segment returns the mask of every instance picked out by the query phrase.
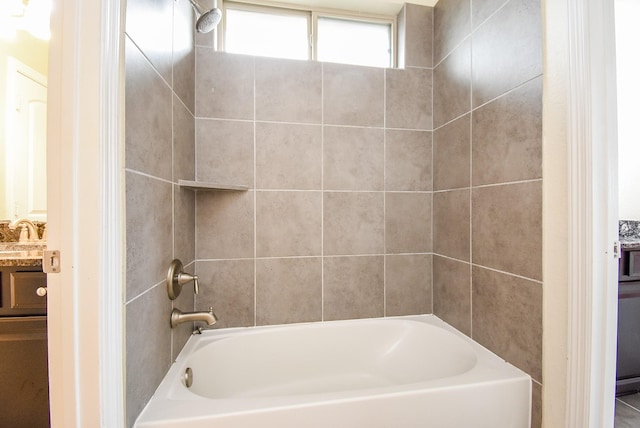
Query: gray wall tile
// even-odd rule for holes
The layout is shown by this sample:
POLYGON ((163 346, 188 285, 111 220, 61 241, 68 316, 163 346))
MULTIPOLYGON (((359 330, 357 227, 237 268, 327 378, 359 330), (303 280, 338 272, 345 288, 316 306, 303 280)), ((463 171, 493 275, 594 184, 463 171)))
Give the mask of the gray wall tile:
POLYGON ((190 180, 194 180, 195 176, 195 124, 194 117, 191 112, 187 109, 177 96, 173 96, 173 179, 176 183, 179 179, 190 180))
POLYGON ((249 56, 237 55, 216 52, 212 49, 199 46, 196 50, 196 117, 234 119, 254 119, 254 58, 249 56))
MULTIPOLYGON (((192 11, 189 4, 175 4, 171 1, 134 0, 128 3, 125 69, 126 131, 126 178, 127 263, 126 316, 126 373, 127 385, 126 416, 127 426, 132 426, 136 417, 154 392, 172 361, 191 335, 192 323, 187 323, 170 330, 168 320, 172 305, 167 296, 163 280, 168 264, 173 257, 179 257, 187 264, 195 259, 195 197, 192 191, 181 189, 174 184, 179 179, 193 179, 195 170, 194 121, 194 98, 195 66, 192 11)), ((194 294, 184 292, 173 304, 187 312, 194 309, 194 294)))
POLYGON ((171 304, 166 293, 166 287, 160 284, 126 305, 126 323, 127 327, 126 348, 126 402, 127 426, 132 426, 135 419, 150 399, 171 364, 171 331, 169 327, 169 315, 171 311, 171 304))
MULTIPOLYGON (((431 131, 397 130, 388 132, 389 141, 385 141, 384 115, 385 71, 381 69, 335 64, 311 64, 285 60, 255 59, 255 73, 229 73, 231 60, 223 54, 201 53, 209 63, 200 61, 199 49, 197 67, 210 75, 213 62, 220 62, 234 80, 226 95, 228 99, 246 99, 251 79, 255 82, 256 118, 243 121, 196 118, 197 160, 196 177, 201 180, 222 181, 217 177, 239 177, 254 170, 257 189, 255 211, 251 194, 214 194, 198 193, 196 214, 197 258, 203 261, 255 261, 257 270, 277 262, 280 267, 312 255, 322 261, 334 255, 379 255, 382 270, 380 306, 384 300, 384 273, 385 163, 388 167, 389 185, 400 190, 421 190, 426 192, 410 196, 409 207, 394 206, 389 217, 397 251, 430 251, 431 179, 431 131), (321 116, 300 112, 316 102, 315 70, 321 70, 320 102, 325 108, 321 116), (416 208, 420 211, 417 223, 410 216, 416 208), (289 109, 291 98, 302 103, 289 109), (252 146, 252 129, 255 129, 255 147, 252 146), (203 135, 213 135, 205 143, 203 135), (256 226, 254 242, 253 220, 256 226)), ((431 105, 430 70, 415 69, 391 78, 388 87, 397 109, 395 119, 406 120, 404 111, 414 114, 416 109, 428 109, 431 105)), ((294 309, 279 314, 278 299, 291 291, 286 288, 279 290, 264 277, 258 278, 256 304, 258 323, 292 322, 305 318, 294 309), (281 316, 292 316, 291 320, 282 320, 281 316)), ((390 298, 392 311, 409 313, 417 300, 408 301, 409 276, 393 275, 397 284, 390 298)), ((405 260, 406 266, 416 266, 417 290, 428 286, 422 273, 430 266, 410 262, 405 260)), ((365 316, 365 306, 354 311, 336 310, 331 317, 346 311, 348 317, 365 316)), ((229 289, 222 299, 233 305, 233 288, 229 289)), ((396 126, 428 126, 407 122, 396 122, 396 126)), ((421 313, 430 301, 418 300, 421 313)), ((384 315, 381 306, 371 313, 384 315)), ((211 117, 221 118, 228 113, 223 112, 211 117)), ((415 117, 427 117, 430 113, 424 112, 415 117)))
POLYGON ((198 180, 208 182, 253 186, 254 178, 254 126, 252 122, 203 119, 196 119, 196 152, 197 160, 196 175, 198 180))
POLYGON ((473 36, 472 48, 473 58, 473 106, 477 107, 535 77, 542 74, 542 25, 540 0, 511 0, 506 6, 501 9, 476 31, 473 36))
POLYGON ((466 37, 471 33, 471 19, 470 15, 471 7, 471 0, 449 0, 438 2, 434 8, 434 64, 438 63, 447 55, 466 37))
POLYGON ((429 191, 432 187, 432 133, 425 131, 395 130, 387 130, 385 135, 385 191, 429 191))
POLYGON ((254 260, 218 260, 214 261, 196 261, 196 271, 199 278, 200 292, 196 300, 196 310, 205 311, 212 307, 219 321, 211 328, 245 327, 254 325, 255 289, 254 260))
POLYGON ((173 87, 176 94, 188 108, 192 115, 195 111, 195 73, 194 14, 193 9, 187 1, 179 1, 175 3, 174 10, 173 47, 173 87))
POLYGON ((173 252, 172 195, 173 195, 172 184, 131 172, 126 172, 126 264, 127 300, 136 296, 162 280, 166 274, 167 263, 171 261, 173 252))
POLYGON ((434 69, 434 91, 433 95, 434 111, 434 128, 437 128, 458 117, 466 113, 470 110, 471 102, 471 67, 470 42, 467 40, 460 45, 443 61, 434 69))
POLYGON ((432 195, 428 193, 397 193, 387 192, 385 204, 385 238, 386 252, 391 254, 404 253, 423 253, 431 251, 432 195))
POLYGON ((401 9, 396 17, 397 27, 397 66, 400 68, 405 68, 406 64, 406 59, 407 41, 406 37, 407 31, 407 26, 406 15, 407 3, 401 9))
POLYGON ((256 261, 256 321, 257 325, 320 321, 322 321, 322 257, 309 258, 264 259, 256 261))
POLYGON ((410 68, 405 70, 395 69, 386 69, 386 127, 393 128, 420 129, 431 130, 433 126, 432 115, 432 97, 431 99, 433 74, 432 69, 410 68))
POLYGON ((473 112, 473 128, 472 179, 474 185, 491 184, 541 178, 542 174, 542 78, 536 78, 519 88, 491 102, 473 112))
MULTIPOLYGON (((434 47, 436 67, 434 71, 434 141, 433 145, 434 197, 434 256, 433 267, 434 313, 466 333, 477 336, 476 316, 489 319, 481 328, 487 345, 500 356, 511 361, 522 356, 519 342, 531 339, 525 328, 513 327, 509 317, 517 313, 512 309, 517 306, 525 319, 538 310, 537 299, 525 303, 520 292, 514 304, 502 289, 507 284, 489 283, 482 289, 484 296, 477 301, 478 270, 509 277, 514 274, 520 281, 541 280, 541 207, 542 203, 541 178, 541 120, 542 26, 539 0, 440 0, 434 10, 434 47), (473 272, 467 262, 470 256, 474 267, 473 272), (469 233, 472 243, 469 257, 469 233), (470 282, 474 286, 471 299, 470 282), (478 304, 484 307, 479 313, 478 304)), ((539 426, 540 390, 536 397, 534 388, 532 411, 532 426, 539 426)), ((531 331, 541 330, 541 321, 531 321, 531 331)))
POLYGON ((358 257, 330 257, 324 259, 324 321, 330 320, 380 317, 384 315, 383 301, 384 285, 384 256, 360 256, 358 257))
POLYGON ((384 182, 384 130, 378 129, 325 126, 324 131, 323 155, 324 159, 324 189, 331 190, 383 190, 384 182))
POLYGON ((172 85, 172 73, 173 19, 174 0, 128 0, 126 4, 126 33, 135 43, 150 61, 168 84, 172 85))
MULTIPOLYGON (((189 338, 190 338, 194 329, 194 323, 188 322, 179 325, 172 329, 171 330, 172 347, 171 356, 171 361, 173 362, 180 352, 189 338)), ((195 308, 195 297, 191 283, 185 286, 180 294, 172 303, 172 307, 185 311, 193 311, 195 308)), ((195 273, 195 262, 190 264, 185 264, 184 267, 185 272, 195 273)), ((158 286, 165 290, 165 296, 167 296, 166 287, 163 283, 158 286)), ((165 315, 165 323, 170 316, 170 312, 165 315)))
POLYGON ((275 191, 265 192, 259 191, 256 196, 256 257, 305 256, 320 256, 322 252, 322 192, 279 192, 275 191))
POLYGON ((472 24, 474 29, 480 25, 501 7, 510 0, 473 0, 471 4, 472 12, 472 24))
POLYGON ((526 372, 538 381, 542 381, 542 287, 539 283, 475 266, 473 270, 473 311, 473 338, 508 361, 526 372))
POLYGON ((324 212, 324 227, 323 231, 324 255, 378 254, 382 254, 384 250, 384 193, 376 193, 360 192, 356 193, 346 192, 325 192, 323 208, 324 212))
POLYGON ((256 120, 283 121, 301 123, 320 123, 322 116, 322 65, 316 62, 263 58, 257 58, 255 76, 256 120))
POLYGON ((433 168, 434 172, 433 185, 434 190, 443 190, 470 187, 471 165, 470 161, 471 155, 471 115, 467 114, 435 131, 433 137, 434 141, 433 168))
POLYGON ((434 210, 433 231, 433 249, 435 253, 464 261, 470 261, 470 190, 465 189, 463 190, 456 190, 434 193, 433 198, 434 210))
POLYGON ((322 186, 322 128, 318 125, 305 125, 274 123, 256 123, 256 185, 258 189, 285 189, 308 190, 320 190, 322 186))
POLYGON ((433 8, 409 3, 405 3, 404 8, 405 18, 404 41, 404 61, 402 67, 433 67, 433 8))
POLYGON ((126 167, 140 171, 158 177, 171 180, 172 176, 172 95, 171 90, 137 48, 129 39, 125 37, 126 47, 126 60, 125 71, 126 75, 125 92, 125 128, 126 138, 125 149, 126 167))
POLYGON ((253 191, 247 192, 201 192, 196 195, 196 255, 197 259, 228 258, 247 258, 254 257, 254 198, 253 191))
POLYGON ((386 255, 385 260, 385 288, 386 316, 395 316, 432 313, 432 254, 412 254, 410 255, 386 255))
POLYGON ((184 189, 174 184, 174 242, 173 257, 182 260, 183 263, 189 263, 195 259, 195 195, 193 191, 189 189, 184 189))
POLYGON ((379 68, 362 67, 347 65, 324 63, 323 68, 323 80, 324 90, 323 111, 324 123, 338 125, 371 126, 384 126, 384 70, 379 68))
POLYGON ((471 335, 471 268, 470 264, 434 255, 433 258, 433 313, 443 320, 469 336, 471 335))
POLYGON ((533 279, 542 280, 542 181, 540 181, 475 188, 472 193, 472 253, 473 263, 533 279))

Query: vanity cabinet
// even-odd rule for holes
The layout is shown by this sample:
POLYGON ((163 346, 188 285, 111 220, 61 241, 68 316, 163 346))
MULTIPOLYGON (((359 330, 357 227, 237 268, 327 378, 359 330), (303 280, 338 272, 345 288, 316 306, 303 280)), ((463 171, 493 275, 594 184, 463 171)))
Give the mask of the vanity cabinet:
POLYGON ((640 391, 640 249, 626 250, 623 247, 622 256, 619 262, 618 307, 617 367, 616 391, 618 395, 640 391))
POLYGON ((46 274, 42 272, 41 267, 2 267, 0 270, 0 317, 13 316, 36 316, 41 315, 46 316, 47 310, 46 296, 42 296, 38 294, 38 289, 46 286, 46 274))
POLYGON ((0 267, 0 404, 0 427, 24 428, 49 428, 49 404, 47 350, 47 314, 46 296, 38 295, 38 288, 46 286, 46 276, 38 266, 14 267, 0 267))

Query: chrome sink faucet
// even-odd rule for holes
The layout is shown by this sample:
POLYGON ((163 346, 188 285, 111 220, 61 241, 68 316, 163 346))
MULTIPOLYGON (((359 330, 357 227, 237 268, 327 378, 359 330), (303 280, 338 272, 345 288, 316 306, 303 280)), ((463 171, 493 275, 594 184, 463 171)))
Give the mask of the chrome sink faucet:
POLYGON ((29 220, 25 218, 19 218, 12 221, 9 225, 9 230, 15 230, 18 226, 22 227, 19 238, 19 243, 40 242, 36 226, 29 220))
POLYGON ((209 307, 209 311, 183 312, 175 307, 171 314, 170 322, 171 328, 175 328, 179 324, 187 322, 193 322, 200 321, 204 322, 209 326, 214 325, 217 321, 217 317, 213 311, 213 307, 209 307))

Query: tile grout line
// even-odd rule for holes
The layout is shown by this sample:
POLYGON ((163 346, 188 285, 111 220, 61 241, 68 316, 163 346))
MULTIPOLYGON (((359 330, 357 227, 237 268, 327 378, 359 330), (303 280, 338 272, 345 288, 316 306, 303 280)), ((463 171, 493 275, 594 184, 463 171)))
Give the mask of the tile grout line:
MULTIPOLYGON (((174 75, 174 47, 172 44, 171 51, 171 132, 171 178, 172 182, 171 189, 171 217, 172 237, 171 235, 172 246, 171 251, 172 259, 175 259, 176 237, 177 230, 176 225, 176 177, 176 150, 175 143, 176 139, 175 120, 175 99, 177 96, 174 91, 175 80, 174 75)), ((169 361, 173 361, 174 349, 173 350, 175 333, 174 329, 170 329, 169 340, 169 361)), ((172 38, 175 31, 175 20, 176 6, 174 2, 172 6, 172 38)), ((174 302, 171 300, 171 307, 174 308, 174 302)))
MULTIPOLYGON (((144 59, 145 61, 153 70, 168 88, 173 91, 172 87, 169 83, 162 75, 160 72, 146 55, 142 49, 125 30, 125 38, 129 40, 135 47, 136 49, 144 59)), ((172 72, 173 74, 173 69, 172 72)))
POLYGON ((294 125, 314 127, 318 127, 323 126, 327 127, 344 128, 383 130, 390 130, 424 132, 430 132, 430 129, 420 128, 387 127, 383 126, 342 124, 340 123, 321 123, 321 124, 310 122, 281 121, 275 120, 257 120, 237 118, 214 117, 200 116, 194 116, 195 119, 209 121, 220 121, 237 122, 267 124, 294 125))
MULTIPOLYGON (((257 260, 268 260, 291 259, 300 259, 325 258, 342 258, 351 257, 355 258, 364 257, 381 257, 386 255, 383 253, 369 253, 365 254, 346 254, 324 255, 319 254, 315 255, 282 256, 268 256, 256 257, 257 260)), ((205 258, 194 260, 194 262, 212 262, 235 261, 249 261, 255 259, 252 257, 240 257, 238 258, 205 258)), ((389 253, 388 256, 404 256, 427 255, 433 255, 433 252, 404 252, 402 253, 389 253)), ((443 257, 458 261, 461 261, 447 256, 441 256, 443 257)), ((464 262, 468 264, 468 261, 464 262)))
POLYGON ((433 253, 435 250, 435 195, 434 191, 435 187, 435 164, 436 160, 435 155, 436 140, 435 136, 435 105, 434 101, 435 87, 435 7, 431 11, 431 83, 431 192, 432 196, 431 241, 432 239, 431 246, 432 253, 431 260, 431 313, 435 315, 435 298, 436 298, 434 278, 434 262, 433 253))
POLYGON ((517 278, 531 282, 542 285, 544 281, 537 279, 523 276, 515 273, 502 270, 494 268, 484 265, 472 262, 467 260, 463 260, 452 257, 439 253, 433 253, 433 255, 456 262, 468 264, 472 267, 476 267, 505 275, 512 277, 517 278))
POLYGON ((322 63, 320 67, 321 93, 321 125, 320 123, 321 131, 321 155, 320 159, 321 173, 321 181, 320 185, 321 189, 321 247, 321 321, 324 321, 325 317, 325 306, 324 308, 325 298, 324 294, 325 290, 324 265, 325 265, 324 250, 324 64, 322 63))
MULTIPOLYGON (((469 29, 470 31, 468 35, 450 49, 437 63, 432 66, 435 68, 441 64, 445 60, 461 45, 468 39, 472 38, 474 34, 505 7, 511 0, 505 0, 499 7, 486 18, 474 29, 472 20, 473 16, 472 11, 472 5, 470 1, 470 23, 469 29)), ((435 62, 435 56, 434 59, 435 62)))
MULTIPOLYGON (((542 77, 544 74, 539 74, 525 80, 514 87, 500 94, 478 106, 474 107, 472 106, 470 111, 464 113, 457 116, 438 126, 434 131, 438 130, 449 125, 465 116, 470 114, 502 98, 507 96, 516 91, 520 89, 534 80, 542 77)), ((472 86, 472 81, 470 83, 472 86)))
MULTIPOLYGON (((469 224, 468 228, 469 234, 469 294, 469 325, 470 337, 474 338, 473 321, 473 91, 474 87, 473 82, 473 31, 472 22, 470 22, 471 27, 471 31, 469 35, 469 92, 469 120, 469 171, 469 224)), ((470 21, 472 18, 472 2, 469 2, 470 21)))
POLYGON ((159 286, 166 284, 165 280, 161 280, 161 281, 153 285, 127 301, 125 301, 125 306, 127 306, 132 303, 141 298, 145 295, 149 293, 154 289, 159 286))
POLYGON ((253 229, 253 284, 254 288, 253 292, 254 302, 254 312, 253 317, 254 326, 257 326, 257 308, 258 304, 257 299, 257 193, 256 189, 257 185, 257 144, 256 142, 257 138, 256 131, 257 129, 256 122, 256 62, 254 58, 252 62, 253 74, 253 119, 252 123, 253 127, 253 229))
POLYGON ((383 254, 384 252, 383 261, 383 317, 387 317, 387 273, 386 266, 387 262, 386 227, 386 205, 387 201, 386 184, 386 133, 387 111, 387 70, 385 70, 383 74, 383 128, 385 129, 383 132, 383 181, 382 185, 383 193, 383 254))
MULTIPOLYGON (((173 88, 172 86, 171 99, 171 178, 172 182, 171 187, 171 219, 172 237, 171 235, 172 246, 171 251, 172 259, 176 258, 175 250, 176 236, 177 231, 176 224, 176 190, 177 186, 176 173, 176 148, 175 143, 176 139, 175 122, 175 98, 178 96, 173 92, 173 88)), ((169 338, 170 338, 169 351, 170 361, 173 361, 174 350, 173 347, 175 333, 174 329, 170 329, 169 338)), ((174 300, 170 302, 172 310, 175 307, 174 300)), ((173 80, 173 68, 172 70, 172 82, 173 80)), ((174 6, 174 14, 175 12, 175 4, 174 6)))
POLYGON ((155 176, 135 169, 129 168, 125 168, 124 170, 125 172, 129 172, 140 176, 159 181, 166 183, 164 184, 169 184, 173 185, 174 184, 172 180, 168 180, 164 178, 155 176))
MULTIPOLYGON (((198 161, 197 163, 198 155, 198 138, 196 113, 198 101, 198 91, 194 89, 193 125, 194 139, 194 145, 193 149, 194 157, 193 161, 194 167, 192 179, 196 182, 198 175, 198 161)), ((198 201, 199 199, 196 191, 194 194, 194 227, 193 234, 194 232, 193 240, 194 246, 193 250, 194 258, 194 273, 198 274, 197 270, 198 264, 197 265, 198 255, 198 223, 197 225, 198 201)), ((197 48, 193 48, 195 52, 194 57, 194 66, 197 82, 198 59, 197 48)), ((193 303, 195 311, 197 307, 198 299, 194 293, 193 303)), ((195 43, 195 37, 194 35, 194 45, 195 43)), ((214 283, 211 287, 215 287, 214 283)))

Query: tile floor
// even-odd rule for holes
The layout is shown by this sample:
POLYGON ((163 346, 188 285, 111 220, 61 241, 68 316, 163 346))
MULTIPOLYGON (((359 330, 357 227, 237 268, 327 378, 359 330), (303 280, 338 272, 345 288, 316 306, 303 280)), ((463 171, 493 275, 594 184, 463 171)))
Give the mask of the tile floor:
POLYGON ((640 393, 635 393, 637 394, 621 396, 616 399, 615 414, 615 421, 614 428, 640 428, 640 393))

